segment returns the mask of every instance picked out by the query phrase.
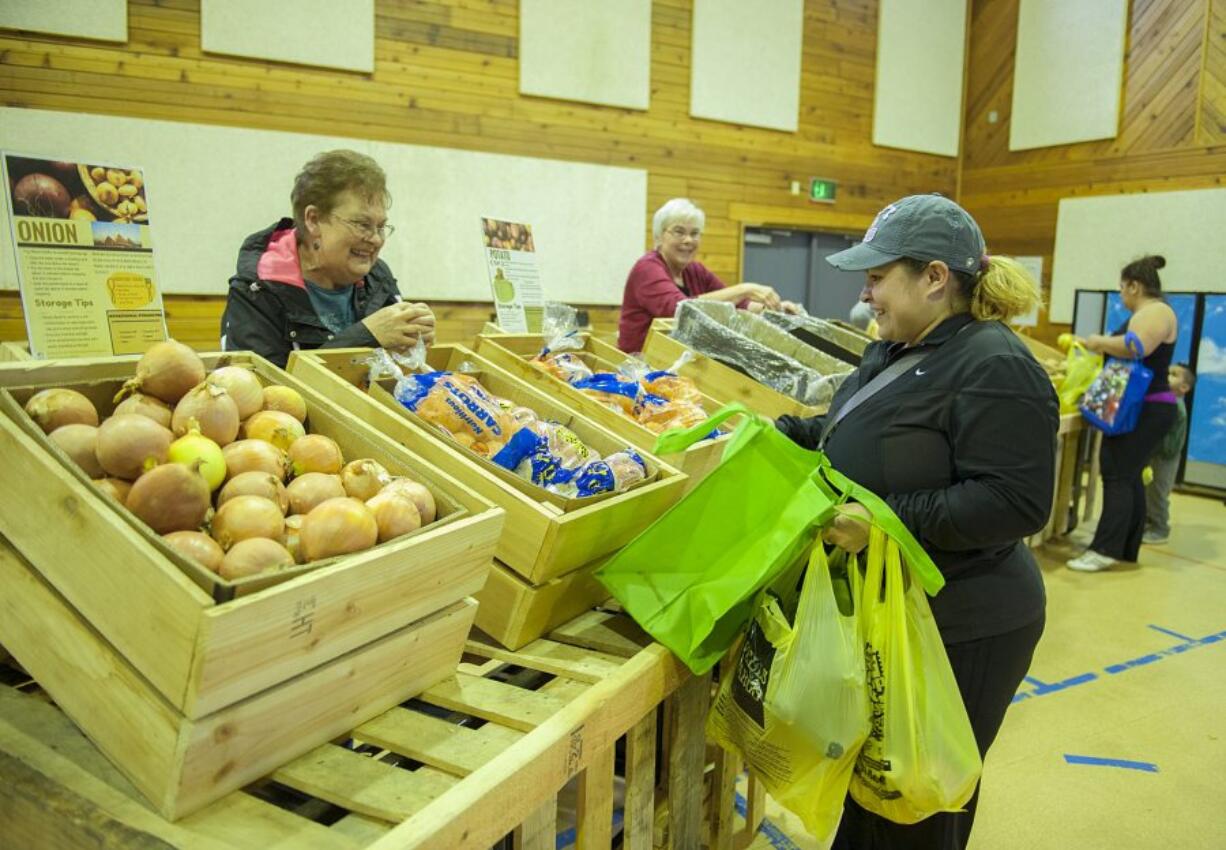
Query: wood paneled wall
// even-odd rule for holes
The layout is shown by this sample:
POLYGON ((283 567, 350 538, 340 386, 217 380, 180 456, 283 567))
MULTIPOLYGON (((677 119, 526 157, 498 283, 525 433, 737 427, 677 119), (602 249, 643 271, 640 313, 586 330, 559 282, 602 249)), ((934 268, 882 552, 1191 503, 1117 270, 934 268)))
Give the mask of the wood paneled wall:
MULTIPOLYGON (((1008 151, 1008 123, 1011 105, 1018 0, 972 0, 972 30, 961 178, 961 201, 983 226, 991 251, 1045 256, 1045 277, 1050 278, 1059 200, 1064 197, 1226 186, 1226 26, 1226 0, 1131 0, 1121 124, 1117 139, 1016 152, 1008 151)), ((1048 326, 1044 318, 1035 336, 1049 339, 1068 326, 1048 326)), ((1162 245, 1137 245, 1137 254, 1162 252, 1162 245)))
MULTIPOLYGON (((689 196, 708 213, 701 259, 726 281, 739 279, 741 223, 822 227, 850 232, 861 231, 882 204, 915 191, 956 191, 956 160, 872 147, 871 129, 877 21, 875 0, 806 0, 800 131, 792 134, 689 118, 691 0, 654 0, 652 10, 651 106, 646 112, 521 96, 518 92, 518 3, 514 0, 379 0, 376 4, 376 71, 368 75, 206 55, 200 50, 200 16, 198 0, 129 0, 129 44, 120 46, 16 32, 0 32, 0 98, 9 105, 367 138, 645 168, 649 174, 648 209, 644 210, 644 246, 650 247, 650 213, 671 196, 689 196), (809 205, 803 194, 812 175, 840 180, 838 206, 809 205), (789 194, 793 179, 803 184, 800 197, 789 194)), ((284 198, 269 198, 270 215, 282 210, 284 198)), ((171 323, 182 299, 170 298, 171 323)))

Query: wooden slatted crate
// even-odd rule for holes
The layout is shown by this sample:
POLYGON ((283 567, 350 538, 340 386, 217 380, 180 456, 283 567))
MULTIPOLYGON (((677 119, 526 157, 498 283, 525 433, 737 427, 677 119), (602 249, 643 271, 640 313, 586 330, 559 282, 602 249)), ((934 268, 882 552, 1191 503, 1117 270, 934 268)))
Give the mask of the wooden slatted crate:
POLYGON ((6 362, 29 361, 31 357, 27 343, 21 342, 6 341, 0 343, 0 362, 6 362))
POLYGON ((692 351, 692 359, 681 368, 680 374, 693 379, 708 394, 724 403, 735 401, 741 402, 757 413, 773 418, 785 415, 804 416, 820 415, 826 411, 826 405, 814 406, 806 405, 712 358, 693 350, 658 329, 654 322, 653 328, 648 334, 642 355, 647 362, 662 368, 677 361, 685 351, 692 351))
MULTIPOLYGON (((659 434, 629 417, 606 406, 552 374, 530 363, 546 345, 544 336, 528 334, 482 334, 477 341, 477 352, 523 380, 565 400, 567 404, 645 451, 652 451, 659 434)), ((687 490, 693 487, 718 465, 729 437, 725 436, 701 442, 680 453, 662 456, 663 460, 688 475, 687 490)), ((613 346, 587 335, 579 337, 584 347, 575 353, 596 371, 615 371, 626 356, 613 346)), ((711 414, 721 406, 721 402, 703 392, 702 405, 711 414)))
POLYGON ((475 596, 479 604, 476 627, 509 649, 517 649, 608 599, 610 594, 593 574, 606 559, 600 560, 552 579, 540 585, 531 584, 496 560, 485 585, 475 596))
POLYGON ((464 664, 449 678, 328 743, 314 748, 179 824, 164 821, 132 796, 131 788, 52 706, 37 698, 39 683, 0 671, 0 757, 0 806, 9 838, 19 846, 158 847, 356 849, 486 850, 507 836, 522 850, 553 850, 564 826, 558 796, 575 799, 575 847, 609 849, 618 837, 625 849, 745 847, 761 820, 761 796, 751 789, 749 822, 738 830, 733 807, 733 782, 740 768, 720 755, 710 767, 702 732, 710 691, 709 677, 694 678, 668 651, 648 641, 624 615, 592 611, 514 653, 472 639, 464 664), (48 811, 73 815, 49 818, 48 811))
MULTIPOLYGON (((403 409, 386 386, 368 386, 367 349, 333 349, 293 353, 288 367, 293 376, 455 477, 481 496, 508 511, 504 531, 496 549, 497 559, 537 586, 614 552, 650 524, 681 496, 687 477, 651 456, 644 455, 655 474, 653 479, 618 495, 579 500, 578 506, 558 505, 539 490, 492 473, 477 457, 403 409)), ((466 361, 488 390, 569 426, 582 440, 603 453, 626 447, 623 440, 541 390, 523 382, 462 346, 437 346, 430 351, 430 366, 436 369, 457 369, 466 361)))
MULTIPOLYGON (((0 448, 8 461, 0 469, 0 530, 50 587, 148 687, 158 712, 195 724, 215 723, 224 735, 231 727, 217 720, 284 687, 372 652, 426 617, 451 609, 484 586, 504 514, 432 465, 395 444, 258 357, 236 354, 227 361, 250 366, 261 380, 295 387, 306 399, 311 430, 334 438, 348 457, 373 457, 395 474, 411 474, 434 491, 443 519, 414 533, 362 552, 293 569, 267 580, 228 582, 185 560, 133 516, 97 491, 67 458, 50 449, 46 438, 19 408, 23 400, 42 386, 76 386, 100 402, 134 371, 136 358, 9 364, 0 368, 0 448), (223 602, 244 588, 249 594, 223 602)), ((155 777, 187 769, 173 757, 157 767, 146 765, 145 753, 118 741, 100 741, 128 769, 147 772, 142 787, 164 811, 180 815, 249 780, 254 766, 234 765, 213 778, 186 774, 181 787, 159 788, 155 777)), ((326 715, 326 706, 310 698, 304 702, 305 721, 284 731, 293 746, 306 747, 333 734, 310 717, 326 715)), ((346 710, 357 714, 378 712, 382 695, 357 690, 346 710)), ((0 640, 19 659, 38 648, 16 642, 20 635, 0 640)), ((221 356, 209 355, 205 363, 215 365, 221 356)))

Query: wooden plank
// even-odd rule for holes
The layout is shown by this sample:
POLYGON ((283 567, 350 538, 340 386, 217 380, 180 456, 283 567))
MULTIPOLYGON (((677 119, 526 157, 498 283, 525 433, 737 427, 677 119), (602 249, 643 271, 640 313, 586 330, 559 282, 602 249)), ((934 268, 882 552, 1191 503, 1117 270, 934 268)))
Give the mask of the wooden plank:
POLYGON ((549 636, 551 640, 591 649, 611 655, 628 658, 632 657, 651 643, 647 635, 627 616, 600 611, 590 611, 551 632, 549 636))
POLYGON ((751 772, 749 776, 747 792, 746 828, 740 834, 737 842, 738 846, 737 850, 742 850, 752 844, 765 816, 766 806, 766 793, 764 784, 751 772))
POLYGON ((528 668, 589 683, 595 683, 615 673, 625 663, 623 659, 541 638, 513 652, 479 640, 470 640, 466 648, 471 652, 528 668))
POLYGON ((350 840, 357 846, 361 847, 380 839, 390 830, 391 826, 384 821, 357 814, 349 814, 332 824, 330 830, 334 833, 342 836, 350 840))
POLYGON ((522 732, 490 722, 476 730, 419 712, 400 708, 394 708, 356 728, 353 733, 355 738, 411 758, 457 776, 466 776, 524 737, 522 732))
POLYGON ((527 732, 542 724, 566 705, 564 701, 547 695, 491 680, 458 674, 422 692, 418 698, 429 703, 498 723, 511 728, 527 732))
POLYGON ((569 704, 515 746, 470 775, 462 787, 458 786, 398 827, 367 850, 437 848, 484 850, 538 809, 542 801, 588 765, 594 754, 609 747, 690 675, 664 647, 651 646, 629 661, 615 676, 593 686, 583 697, 569 704), (488 815, 478 819, 464 818, 464 812, 480 811, 488 815))
POLYGON ((593 755, 579 777, 576 813, 577 821, 575 850, 604 850, 612 845, 614 747, 606 747, 593 755))
POLYGON ((654 850, 656 745, 657 715, 653 707, 626 735, 624 820, 623 839, 624 850, 654 850))
POLYGON ((343 747, 328 744, 311 751, 278 769, 271 775, 274 780, 307 794, 335 804, 356 813, 396 823, 412 815, 460 780, 426 766, 412 771, 395 767, 343 747))
POLYGON ((704 775, 705 751, 705 719, 710 700, 710 676, 690 677, 670 699, 672 710, 669 715, 670 750, 668 756, 669 837, 673 847, 699 847, 702 827, 703 783, 697 779, 704 775))
POLYGON ((736 810, 735 806, 736 780, 741 768, 740 758, 721 747, 716 747, 712 779, 713 787, 709 817, 711 840, 711 850, 733 850, 735 832, 736 810))
POLYGON ((512 850, 555 850, 557 839, 557 801, 556 796, 552 796, 530 814, 512 833, 512 850))
POLYGON ((600 604, 608 598, 608 592, 593 574, 599 562, 559 576, 542 585, 532 585, 496 560, 490 570, 485 586, 474 595, 479 604, 476 622, 477 628, 509 649, 516 650, 600 604))

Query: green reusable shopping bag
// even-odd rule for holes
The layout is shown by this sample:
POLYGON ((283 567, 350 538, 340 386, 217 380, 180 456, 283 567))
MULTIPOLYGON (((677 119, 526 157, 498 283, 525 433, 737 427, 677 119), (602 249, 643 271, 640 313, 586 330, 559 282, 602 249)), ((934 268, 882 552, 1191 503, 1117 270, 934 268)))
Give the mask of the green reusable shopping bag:
POLYGON ((676 453, 708 436, 721 422, 739 414, 743 416, 718 466, 686 496, 607 562, 596 575, 625 609, 656 641, 668 647, 697 674, 705 673, 726 653, 752 614, 757 593, 806 552, 832 514, 839 499, 819 471, 828 464, 823 454, 801 448, 777 430, 772 422, 735 403, 723 407, 708 420, 691 428, 665 432, 656 444, 656 453, 676 453))

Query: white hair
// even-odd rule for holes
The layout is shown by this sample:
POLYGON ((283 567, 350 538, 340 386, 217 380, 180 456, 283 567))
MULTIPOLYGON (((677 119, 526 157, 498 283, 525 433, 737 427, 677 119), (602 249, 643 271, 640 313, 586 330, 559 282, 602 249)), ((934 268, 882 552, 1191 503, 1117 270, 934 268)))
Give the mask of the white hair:
POLYGON ((703 229, 705 222, 705 213, 687 198, 673 198, 661 206, 655 213, 653 217, 653 237, 656 244, 660 243, 663 232, 677 222, 695 222, 699 230, 703 229))

